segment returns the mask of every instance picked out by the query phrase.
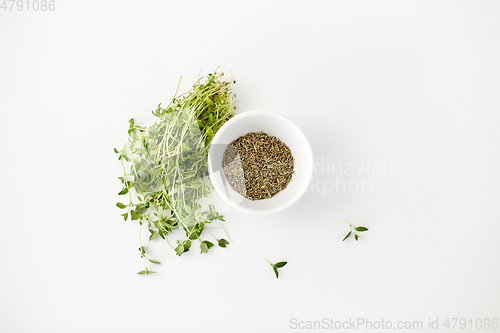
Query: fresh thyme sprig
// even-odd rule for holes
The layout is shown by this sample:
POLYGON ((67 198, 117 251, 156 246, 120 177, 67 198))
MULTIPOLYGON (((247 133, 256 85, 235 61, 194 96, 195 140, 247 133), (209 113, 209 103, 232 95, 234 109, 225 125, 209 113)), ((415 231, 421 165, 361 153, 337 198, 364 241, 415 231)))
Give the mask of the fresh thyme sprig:
POLYGON ((279 276, 278 269, 283 267, 288 263, 285 261, 278 262, 274 264, 270 262, 265 258, 263 259, 271 265, 271 267, 272 267, 277 279, 279 278, 279 276))
POLYGON ((368 228, 361 226, 354 227, 351 223, 346 220, 345 221, 349 224, 350 230, 347 234, 342 241, 344 241, 352 234, 354 234, 355 240, 358 241, 359 237, 359 236, 356 232, 356 231, 361 232, 368 231, 368 228))

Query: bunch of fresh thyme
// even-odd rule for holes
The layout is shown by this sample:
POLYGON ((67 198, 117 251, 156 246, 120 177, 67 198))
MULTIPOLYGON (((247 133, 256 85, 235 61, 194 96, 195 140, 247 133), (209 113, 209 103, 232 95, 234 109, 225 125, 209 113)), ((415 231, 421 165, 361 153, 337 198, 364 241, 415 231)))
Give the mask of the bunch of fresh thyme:
MULTIPOLYGON (((115 148, 123 169, 123 176, 119 177, 124 186, 119 195, 128 195, 128 203, 117 202, 117 207, 126 210, 122 215, 125 219, 137 220, 140 225, 140 234, 145 225, 149 230, 151 240, 160 236, 172 247, 179 256, 191 249, 191 241, 199 241, 201 253, 206 253, 214 244, 201 238, 206 224, 216 220, 225 221, 215 209, 210 198, 211 184, 208 178, 207 156, 209 147, 214 135, 223 124, 233 116, 236 102, 232 89, 232 82, 225 79, 222 73, 216 72, 198 80, 189 92, 175 97, 166 108, 162 108, 161 103, 153 113, 157 118, 154 124, 147 128, 136 125, 133 119, 129 120, 128 140, 120 151, 115 148), (178 240, 175 249, 169 242, 167 236, 177 229, 184 229, 186 240, 178 240)), ((154 264, 160 263, 149 258, 140 241, 139 249, 146 268, 138 274, 149 274, 155 272, 148 269, 147 260, 154 264)), ((227 239, 216 239, 219 246, 224 248, 228 243, 227 239)))

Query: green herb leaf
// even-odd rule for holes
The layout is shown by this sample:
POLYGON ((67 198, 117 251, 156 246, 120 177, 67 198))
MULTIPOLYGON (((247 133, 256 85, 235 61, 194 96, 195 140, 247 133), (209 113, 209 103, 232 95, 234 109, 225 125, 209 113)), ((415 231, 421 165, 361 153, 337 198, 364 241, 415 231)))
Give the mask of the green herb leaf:
POLYGON ((151 274, 156 273, 155 271, 151 271, 146 269, 146 270, 141 271, 136 274, 142 274, 140 275, 145 274, 151 274))
POLYGON ((183 243, 183 247, 185 248, 185 252, 187 252, 191 246, 191 242, 188 238, 188 240, 185 240, 183 243))
POLYGON ((204 228, 204 225, 202 224, 198 226, 195 226, 194 229, 186 229, 186 236, 191 240, 193 240, 198 239, 202 232, 204 228))
POLYGON ((357 231, 361 232, 368 231, 368 228, 361 226, 354 227, 349 221, 345 220, 349 225, 350 229, 349 233, 346 235, 342 241, 343 241, 348 237, 350 236, 353 231, 354 231, 354 237, 357 242, 359 238, 359 235, 355 232, 357 231))
POLYGON ((127 207, 128 206, 122 203, 118 202, 117 202, 116 206, 121 209, 123 209, 127 207))
POLYGON ((154 239, 160 235, 160 233, 157 229, 157 231, 155 231, 151 234, 149 239, 150 241, 154 239))
POLYGON ((118 194, 119 195, 123 195, 128 193, 128 188, 125 188, 121 190, 118 194))
POLYGON ((283 267, 288 263, 285 261, 281 262, 279 262, 273 265, 276 267, 279 268, 283 267))
POLYGON ((146 257, 150 262, 154 264, 158 264, 158 265, 162 263, 159 262, 146 257))
POLYGON ((114 152, 118 154, 119 153, 121 152, 119 151, 115 148, 114 147, 114 152))
POLYGON ((207 253, 208 251, 208 247, 206 243, 202 242, 200 245, 201 253, 207 253))
POLYGON ((136 207, 136 208, 135 212, 136 210, 137 215, 142 215, 146 212, 148 208, 140 204, 139 203, 136 207))
POLYGON ((159 231, 159 234, 161 238, 165 240, 165 236, 163 231, 161 229, 157 230, 159 231))
POLYGON ((208 249, 212 248, 214 245, 214 244, 207 240, 203 241, 203 243, 207 245, 208 249))
POLYGON ((213 101, 211 100, 207 97, 203 100, 209 105, 213 105, 215 103, 211 102, 213 101))
POLYGON ((218 241, 218 245, 221 247, 225 248, 228 243, 229 245, 229 242, 227 240, 223 239, 219 239, 218 241))
POLYGON ((287 261, 284 261, 278 262, 274 264, 270 262, 266 259, 264 258, 265 261, 269 263, 273 270, 277 279, 279 276, 278 269, 284 267, 287 263, 287 261))
POLYGON ((127 221, 128 217, 128 213, 123 213, 125 214, 121 214, 124 218, 125 221, 127 221))
POLYGON ((175 250, 176 254, 180 256, 183 255, 181 254, 185 252, 185 251, 184 247, 181 245, 180 245, 176 247, 175 250))
POLYGON ((131 219, 134 220, 138 220, 140 217, 136 212, 135 210, 132 210, 130 211, 131 215, 131 219))

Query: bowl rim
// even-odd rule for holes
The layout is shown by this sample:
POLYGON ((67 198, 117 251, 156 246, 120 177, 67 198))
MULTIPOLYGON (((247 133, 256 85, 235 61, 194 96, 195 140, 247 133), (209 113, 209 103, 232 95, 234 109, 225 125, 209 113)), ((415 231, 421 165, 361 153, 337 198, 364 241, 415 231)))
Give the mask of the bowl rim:
MULTIPOLYGON (((215 176, 212 169, 211 156, 211 146, 209 149, 207 162, 208 166, 209 175, 212 185, 220 197, 233 208, 248 214, 257 215, 272 214, 287 209, 298 201, 306 191, 311 181, 313 172, 313 166, 307 177, 306 185, 299 191, 285 204, 273 208, 262 210, 254 210, 246 208, 234 203, 226 196, 224 188, 221 188, 219 182, 215 181, 215 176)), ((286 122, 289 126, 294 128, 296 132, 304 142, 306 154, 307 154, 311 163, 314 163, 312 148, 307 138, 301 129, 291 120, 285 116, 277 112, 260 110, 249 110, 236 115, 225 123, 221 127, 214 136, 210 144, 217 144, 220 139, 232 124, 240 121, 246 118, 262 115, 274 117, 286 122)))

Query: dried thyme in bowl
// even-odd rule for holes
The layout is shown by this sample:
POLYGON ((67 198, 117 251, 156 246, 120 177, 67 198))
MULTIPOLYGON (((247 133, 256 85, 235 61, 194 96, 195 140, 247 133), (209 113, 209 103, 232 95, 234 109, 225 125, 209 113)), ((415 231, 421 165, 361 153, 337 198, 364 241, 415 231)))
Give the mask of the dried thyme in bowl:
POLYGON ((229 144, 224 153, 222 165, 224 175, 233 190, 251 200, 259 200, 271 198, 279 192, 285 189, 292 178, 294 170, 294 160, 290 150, 284 143, 274 136, 270 136, 263 132, 256 133, 252 132, 238 138, 229 144))

